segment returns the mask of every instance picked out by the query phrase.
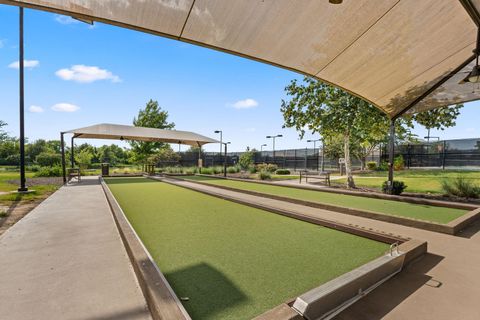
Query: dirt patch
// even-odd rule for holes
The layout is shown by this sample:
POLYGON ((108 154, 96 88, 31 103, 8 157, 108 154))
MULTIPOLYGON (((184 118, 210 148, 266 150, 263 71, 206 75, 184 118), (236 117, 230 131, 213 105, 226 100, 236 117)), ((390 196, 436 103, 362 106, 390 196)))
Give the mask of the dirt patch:
POLYGON ((7 214, 7 216, 0 219, 0 236, 7 230, 25 216, 39 204, 44 200, 44 199, 20 203, 18 202, 14 203, 11 207, 4 206, 0 206, 0 211, 4 210, 7 214))
MULTIPOLYGON (((35 178, 29 178, 26 180, 26 184, 29 188, 30 187, 38 185, 55 185, 59 186, 63 184, 63 178, 61 177, 37 177, 35 178)), ((19 185, 20 184, 20 180, 8 180, 7 183, 15 185, 19 185)))

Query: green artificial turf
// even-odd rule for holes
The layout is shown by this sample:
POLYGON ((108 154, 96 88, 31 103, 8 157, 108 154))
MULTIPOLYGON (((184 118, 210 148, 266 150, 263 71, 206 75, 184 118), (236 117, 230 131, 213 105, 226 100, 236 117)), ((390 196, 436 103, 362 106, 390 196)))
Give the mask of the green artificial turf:
POLYGON ((164 183, 141 178, 111 178, 106 181, 129 220, 178 296, 188 297, 189 301, 182 302, 193 319, 250 319, 282 303, 372 260, 386 252, 388 245, 361 237, 297 220, 164 183))
POLYGON ((231 180, 219 179, 201 176, 187 176, 183 179, 202 181, 214 185, 230 187, 243 190, 247 190, 297 199, 323 203, 345 207, 372 211, 385 214, 436 222, 445 224, 461 216, 468 212, 465 210, 448 208, 394 201, 356 196, 346 195, 338 193, 334 193, 279 186, 231 180))

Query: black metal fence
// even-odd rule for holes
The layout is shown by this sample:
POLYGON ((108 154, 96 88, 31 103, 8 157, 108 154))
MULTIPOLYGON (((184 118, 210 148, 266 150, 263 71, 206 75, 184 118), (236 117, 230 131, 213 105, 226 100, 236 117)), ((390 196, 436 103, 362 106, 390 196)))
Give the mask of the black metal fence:
MULTIPOLYGON (((480 138, 472 138, 470 139, 462 139, 438 141, 434 142, 417 144, 407 144, 395 146, 395 156, 402 155, 406 168, 425 167, 452 168, 480 168, 480 138)), ((381 161, 387 161, 388 157, 388 151, 386 146, 382 148, 381 157, 381 161)))
MULTIPOLYGON (((305 149, 294 149, 270 151, 255 152, 254 159, 255 164, 264 163, 275 164, 280 168, 287 168, 295 171, 300 170, 320 170, 322 166, 322 150, 317 148, 315 149, 303 148, 305 149)), ((199 153, 185 152, 180 153, 181 159, 177 162, 164 162, 157 164, 160 166, 196 166, 198 162, 199 153)), ((205 152, 201 155, 204 167, 221 166, 224 164, 224 155, 212 152, 205 152)), ((226 159, 227 165, 230 166, 237 164, 240 157, 244 152, 228 152, 226 159)), ((338 159, 330 159, 326 157, 324 160, 324 168, 327 170, 335 170, 339 168, 338 159)), ((379 153, 377 152, 368 157, 368 161, 379 161, 379 153)), ((361 164, 358 160, 354 159, 352 165, 355 168, 360 168, 361 164)))

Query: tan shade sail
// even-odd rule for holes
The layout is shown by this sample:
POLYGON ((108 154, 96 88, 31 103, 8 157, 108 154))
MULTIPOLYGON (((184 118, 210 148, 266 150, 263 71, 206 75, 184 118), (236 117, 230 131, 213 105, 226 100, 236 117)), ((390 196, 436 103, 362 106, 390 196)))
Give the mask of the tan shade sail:
POLYGON ((166 130, 151 128, 112 124, 99 124, 91 126, 67 131, 62 133, 69 133, 73 134, 75 138, 111 139, 120 140, 148 141, 153 142, 161 142, 183 144, 193 146, 201 146, 208 143, 219 143, 219 141, 192 132, 173 130, 166 130))
POLYGON ((468 84, 458 84, 470 69, 461 67, 472 61, 476 39, 477 27, 464 3, 469 3, 474 10, 480 5, 480 0, 344 0, 342 4, 333 5, 327 0, 79 0, 0 0, 0 3, 22 5, 65 14, 89 20, 94 20, 143 31, 212 48, 275 65, 315 77, 345 89, 371 102, 392 117, 416 105, 415 111, 424 110, 448 104, 479 99, 480 90, 468 84), (446 82, 451 73, 459 74, 446 82), (428 93, 428 98, 417 104, 428 93))

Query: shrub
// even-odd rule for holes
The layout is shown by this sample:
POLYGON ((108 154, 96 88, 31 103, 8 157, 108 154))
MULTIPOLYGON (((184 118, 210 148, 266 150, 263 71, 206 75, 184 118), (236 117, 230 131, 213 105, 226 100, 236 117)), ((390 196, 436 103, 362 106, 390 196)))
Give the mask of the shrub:
POLYGON ((210 175, 214 174, 214 170, 211 168, 202 168, 201 171, 202 174, 210 175))
POLYGON ((223 173, 223 166, 213 166, 215 167, 211 167, 213 174, 218 174, 223 173))
MULTIPOLYGON (((400 195, 407 187, 404 183, 405 182, 401 181, 394 180, 393 183, 392 190, 392 194, 396 195, 400 195)), ((388 181, 385 181, 382 186, 382 190, 383 192, 388 194, 390 193, 388 187, 388 181)))
POLYGON ((278 175, 288 175, 290 174, 290 170, 286 169, 279 169, 274 172, 278 175))
POLYGON ((195 167, 189 167, 184 169, 184 173, 189 175, 193 175, 197 172, 197 168, 195 167))
POLYGON ((241 169, 243 170, 247 170, 254 162, 254 151, 245 151, 240 157, 238 163, 241 169))
POLYGON ((378 167, 377 170, 380 171, 387 171, 388 169, 388 162, 386 161, 382 161, 378 167))
POLYGON ((42 167, 33 175, 36 177, 59 177, 63 175, 62 168, 59 166, 55 166, 51 167, 42 167))
POLYGON ((373 161, 368 161, 366 165, 367 165, 367 169, 370 170, 377 170, 377 162, 373 161))
POLYGON ((275 164, 269 164, 264 163, 256 165, 256 170, 261 172, 262 171, 267 171, 271 173, 275 172, 278 168, 279 167, 275 164))
POLYGON ((442 181, 442 189, 447 195, 460 197, 468 199, 469 198, 479 198, 480 194, 480 186, 476 184, 472 181, 462 177, 458 177, 450 181, 446 180, 442 181))
POLYGON ((400 156, 395 157, 393 166, 395 171, 396 171, 404 170, 404 161, 403 156, 399 155, 400 156))
POLYGON ((271 178, 271 173, 268 171, 267 171, 263 170, 265 171, 260 171, 259 176, 260 179, 263 180, 270 180, 271 178))
POLYGON ((7 216, 8 215, 7 211, 1 210, 0 211, 0 218, 3 218, 7 216))
POLYGON ((26 171, 33 172, 37 172, 39 171, 41 167, 38 165, 31 165, 26 167, 26 171))
POLYGON ((35 159, 37 163, 41 166, 53 166, 58 165, 61 163, 61 159, 62 159, 60 154, 56 154, 52 152, 41 152, 41 153, 37 155, 35 159))
POLYGON ((253 165, 248 168, 249 173, 254 174, 258 171, 257 170, 256 166, 253 165))
POLYGON ((239 168, 235 166, 231 166, 227 168, 227 173, 230 173, 231 174, 239 172, 239 168))

